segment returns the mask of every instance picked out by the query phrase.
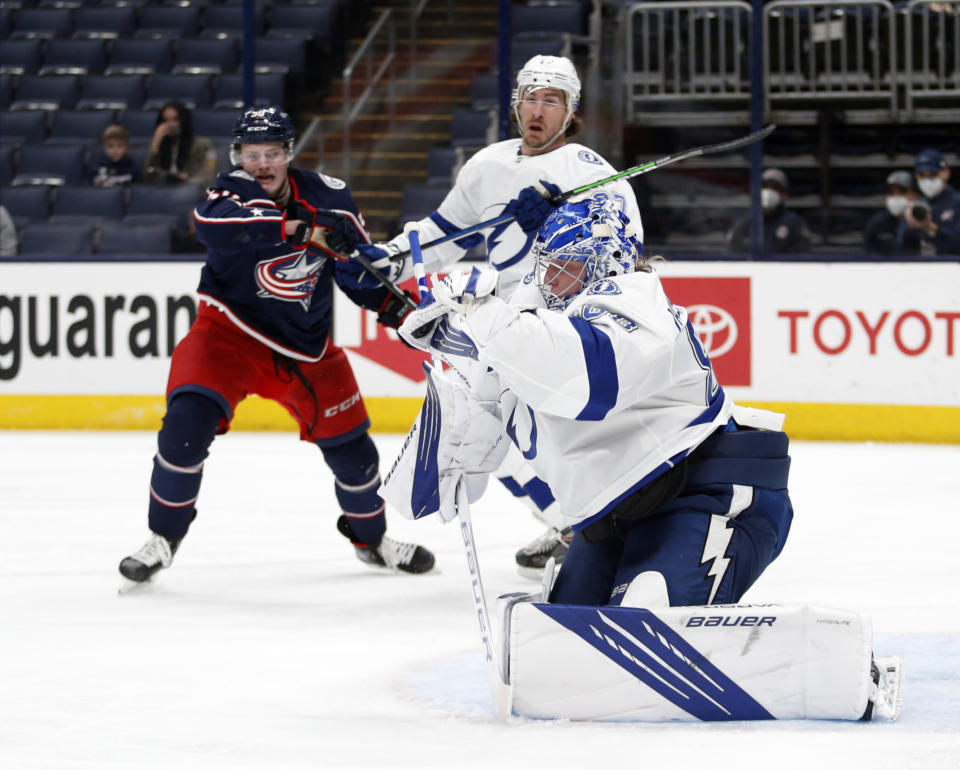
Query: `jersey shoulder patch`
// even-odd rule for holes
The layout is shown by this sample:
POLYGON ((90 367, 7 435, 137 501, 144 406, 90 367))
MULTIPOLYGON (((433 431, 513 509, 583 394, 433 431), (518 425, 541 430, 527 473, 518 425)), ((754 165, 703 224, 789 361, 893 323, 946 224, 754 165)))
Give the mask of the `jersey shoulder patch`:
POLYGON ((607 279, 602 279, 589 286, 586 293, 589 295, 620 295, 622 292, 620 287, 613 280, 607 279))
POLYGON ((340 179, 321 173, 318 175, 329 188, 337 190, 346 188, 346 182, 340 179))
POLYGON ((590 150, 586 149, 581 149, 578 153, 578 159, 586 163, 597 165, 603 165, 603 160, 596 154, 590 150))

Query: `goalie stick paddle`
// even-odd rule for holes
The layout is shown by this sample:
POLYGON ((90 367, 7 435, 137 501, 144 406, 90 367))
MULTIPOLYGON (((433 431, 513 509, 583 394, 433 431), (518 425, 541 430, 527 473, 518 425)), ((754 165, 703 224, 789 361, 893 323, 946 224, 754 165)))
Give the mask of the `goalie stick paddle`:
MULTIPOLYGON (((677 162, 705 155, 717 154, 742 148, 765 138, 775 130, 777 124, 769 124, 763 128, 737 139, 706 145, 684 151, 653 161, 638 165, 600 180, 566 191, 550 198, 551 203, 558 205, 569 198, 622 179, 629 179, 677 162)), ((458 240, 480 230, 511 221, 515 218, 507 213, 433 240, 420 246, 421 251, 454 240, 458 240)), ((410 250, 393 255, 390 259, 397 259, 410 255, 410 250)))

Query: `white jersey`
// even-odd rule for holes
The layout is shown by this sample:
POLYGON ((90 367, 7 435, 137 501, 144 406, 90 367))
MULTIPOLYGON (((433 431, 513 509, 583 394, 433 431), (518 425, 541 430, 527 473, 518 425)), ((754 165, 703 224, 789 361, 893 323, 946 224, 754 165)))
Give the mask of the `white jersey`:
MULTIPOLYGON (((521 140, 517 138, 499 142, 480 150, 464 164, 452 189, 434 213, 420 221, 420 240, 422 244, 502 215, 507 203, 518 195, 521 190, 542 180, 555 184, 564 192, 618 173, 611 165, 596 153, 580 144, 569 143, 541 155, 522 155, 521 140)), ((508 298, 533 267, 530 253, 536 232, 525 233, 516 222, 512 221, 426 250, 422 254, 427 272, 439 271, 461 259, 467 251, 485 241, 488 264, 500 272, 498 295, 508 298)), ((620 180, 593 190, 591 194, 602 191, 613 197, 636 229, 638 241, 642 244, 643 236, 640 214, 634 193, 628 182, 620 180)), ((391 240, 402 251, 409 250, 409 241, 405 234, 391 240)), ((404 280, 413 274, 409 263, 398 280, 404 280)))
POLYGON ((680 460, 729 419, 734 405, 718 384, 683 309, 670 304, 655 273, 639 272, 595 282, 563 312, 546 310, 535 286, 524 284, 510 303, 491 296, 464 318, 463 329, 476 346, 476 357, 499 376, 501 419, 505 432, 551 489, 562 509, 565 525, 588 524, 680 460))

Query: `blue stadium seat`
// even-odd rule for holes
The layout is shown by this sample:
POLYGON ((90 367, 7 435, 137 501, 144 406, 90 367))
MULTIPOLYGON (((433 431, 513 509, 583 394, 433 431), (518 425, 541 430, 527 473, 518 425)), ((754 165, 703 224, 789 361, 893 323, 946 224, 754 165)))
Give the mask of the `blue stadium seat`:
POLYGON ((254 67, 256 73, 279 73, 283 74, 303 72, 306 68, 306 41, 302 40, 288 39, 258 38, 255 42, 255 49, 256 61, 254 67))
POLYGON ((74 9, 22 8, 17 13, 14 26, 8 36, 12 39, 48 39, 69 37, 74 27, 74 9))
POLYGON ((471 80, 470 91, 470 104, 472 109, 479 110, 495 109, 499 107, 499 77, 495 75, 474 75, 471 80))
POLYGON ((85 152, 81 146, 54 146, 31 144, 25 144, 21 149, 17 172, 12 182, 13 185, 48 185, 81 184, 85 178, 85 152))
MULTIPOLYGON (((514 76, 525 63, 534 55, 570 56, 570 44, 569 37, 563 33, 551 32, 528 32, 514 35, 511 40, 511 65, 514 76)), ((513 76, 511 83, 515 80, 513 76)))
POLYGON ((171 74, 216 74, 233 73, 238 69, 239 53, 235 39, 213 40, 209 39, 189 38, 180 40, 171 70, 171 74))
POLYGON ((7 110, 13 98, 14 90, 15 76, 7 74, 0 73, 0 109, 7 110))
MULTIPOLYGON (((236 6, 211 4, 205 9, 204 18, 204 30, 233 31, 242 36, 244 23, 244 14, 236 6)), ((260 4, 254 8, 254 33, 256 37, 262 35, 265 29, 265 4, 260 4)))
POLYGON ((50 131, 47 140, 47 144, 84 144, 89 151, 100 145, 103 133, 108 126, 116 122, 116 112, 109 110, 60 110, 53 113, 50 131))
POLYGON ((20 244, 20 254, 38 254, 43 253, 54 254, 89 254, 93 252, 94 240, 96 233, 96 225, 88 223, 57 224, 42 221, 26 224, 22 230, 20 244))
POLYGON ((100 228, 100 235, 97 247, 97 253, 118 255, 119 254, 166 254, 172 251, 172 229, 167 223, 103 223, 100 228))
POLYGON ((43 142, 47 137, 49 128, 48 112, 43 110, 30 110, 32 111, 12 112, 4 114, 0 120, 0 136, 5 140, 20 143, 32 143, 43 142))
POLYGON ((5 40, 0 48, 0 73, 10 75, 36 74, 42 63, 42 41, 38 39, 27 39, 25 40, 5 40))
POLYGON ((110 75, 136 74, 143 75, 169 72, 173 59, 173 41, 169 39, 135 40, 115 40, 111 50, 109 63, 104 73, 110 75))
POLYGON ((454 112, 451 130, 451 146, 456 147, 461 147, 465 148, 485 146, 488 142, 488 132, 490 124, 490 117, 488 112, 482 111, 475 111, 469 108, 456 108, 454 112))
POLYGON ((402 222, 406 222, 423 218, 432 213, 445 198, 450 188, 420 185, 405 185, 402 193, 400 218, 402 222))
POLYGON ((102 74, 106 61, 106 41, 101 39, 70 39, 68 40, 50 40, 45 44, 43 62, 39 70, 40 75, 77 75, 102 74))
POLYGON ((211 75, 201 74, 192 75, 188 74, 166 74, 158 73, 149 77, 146 98, 142 106, 146 109, 159 109, 167 102, 173 100, 181 102, 191 109, 210 107, 211 100, 211 84, 213 79, 211 75))
POLYGON ((321 44, 328 44, 335 33, 334 24, 336 16, 336 7, 331 5, 294 5, 277 5, 273 10, 267 37, 301 39, 313 40, 321 44))
POLYGON ((196 37, 200 27, 200 7, 196 5, 181 6, 161 5, 146 5, 141 9, 138 25, 135 36, 140 38, 149 37, 167 37, 176 39, 196 37))
POLYGON ((73 36, 77 38, 100 38, 113 40, 131 37, 136 26, 136 9, 130 6, 126 7, 104 7, 84 7, 77 10, 76 15, 76 24, 73 36))
MULTIPOLYGON (((18 145, 0 142, 0 187, 4 187, 10 184, 14 175, 15 169, 15 161, 14 157, 18 150, 18 145)), ((0 192, 0 202, 2 202, 4 195, 0 192)))
POLYGON ((193 128, 196 135, 209 137, 211 140, 224 139, 232 140, 233 130, 239 115, 233 110, 199 109, 192 111, 193 128))
POLYGON ((157 124, 158 110, 128 110, 123 113, 120 122, 128 131, 133 142, 144 140, 148 142, 151 140, 157 124))
POLYGON ((80 95, 76 105, 78 109, 111 110, 140 109, 144 100, 145 91, 143 75, 105 75, 103 76, 88 76, 83 79, 80 95))
POLYGON ((96 187, 85 185, 65 185, 56 189, 53 194, 53 201, 49 221, 53 223, 65 223, 73 221, 87 221, 93 223, 109 219, 119 221, 124 213, 126 191, 123 186, 111 187, 96 187))
POLYGON ((26 186, 22 187, 4 187, 2 191, 2 202, 19 228, 25 223, 38 220, 45 221, 49 216, 51 208, 50 188, 45 186, 26 186))
POLYGON ((449 189, 453 183, 453 171, 460 159, 461 151, 451 147, 434 147, 429 150, 427 162, 427 176, 426 185, 433 187, 442 187, 449 189))
POLYGON ((199 186, 190 184, 168 185, 134 184, 130 186, 130 194, 124 219, 125 223, 168 223, 172 226, 186 228, 193 210, 203 196, 203 191, 199 186))
POLYGON ((583 8, 579 2, 562 2, 558 0, 552 0, 546 3, 513 4, 511 8, 511 33, 515 35, 530 32, 557 32, 578 35, 585 35, 583 8))
MULTIPOLYGON (((214 93, 212 105, 214 109, 240 109, 244 108, 243 75, 223 75, 219 77, 214 93)), ((255 105, 262 106, 280 104, 285 104, 285 93, 284 76, 278 72, 255 75, 255 105)))
POLYGON ((79 89, 80 76, 72 75, 24 75, 19 78, 15 97, 9 106, 9 110, 42 110, 71 109, 76 105, 79 89))

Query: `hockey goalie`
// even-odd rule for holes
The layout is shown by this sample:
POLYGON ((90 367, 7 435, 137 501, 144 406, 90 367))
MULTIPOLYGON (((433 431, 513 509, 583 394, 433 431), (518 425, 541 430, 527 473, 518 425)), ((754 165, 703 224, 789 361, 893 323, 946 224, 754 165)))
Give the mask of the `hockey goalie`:
POLYGON ((788 442, 780 415, 738 406, 726 395, 683 309, 670 303, 628 220, 604 193, 561 205, 545 222, 534 240, 535 267, 508 303, 496 295, 497 272, 483 268, 447 276, 406 320, 399 331, 405 340, 449 364, 428 368, 428 393, 420 415, 382 488, 382 496, 411 518, 435 513, 450 521, 481 496, 488 473, 496 467, 510 441, 552 489, 575 537, 554 581, 546 574, 542 594, 502 596, 497 665, 500 713, 547 718, 650 721, 897 717, 901 708, 902 660, 873 657, 871 622, 861 613, 807 605, 743 605, 740 598, 782 551, 791 525, 788 442))

